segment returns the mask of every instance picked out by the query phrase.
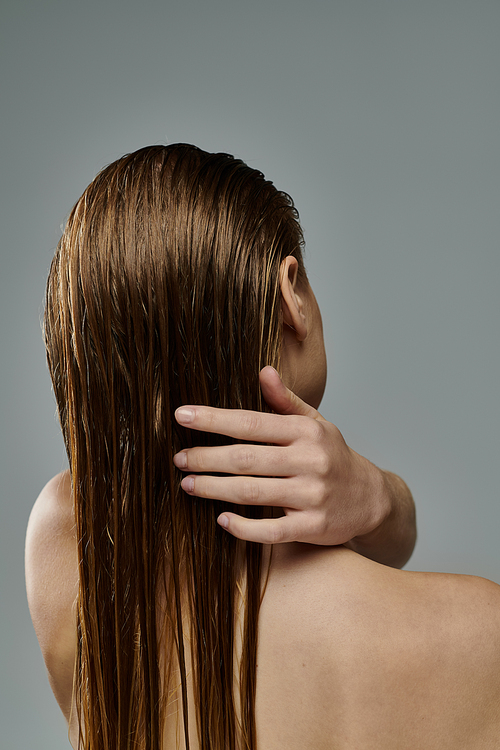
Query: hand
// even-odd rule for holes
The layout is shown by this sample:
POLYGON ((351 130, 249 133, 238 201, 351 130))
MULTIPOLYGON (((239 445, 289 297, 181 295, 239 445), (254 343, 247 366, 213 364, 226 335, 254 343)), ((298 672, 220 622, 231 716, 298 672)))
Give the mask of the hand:
POLYGON ((182 487, 188 494, 248 505, 255 504, 280 508, 284 515, 277 518, 249 519, 227 511, 217 518, 221 526, 240 539, 270 544, 295 541, 326 545, 338 545, 359 538, 352 546, 361 552, 367 546, 369 556, 378 558, 377 550, 385 541, 385 535, 380 533, 394 509, 383 472, 347 446, 339 430, 284 386, 277 373, 272 367, 265 367, 260 374, 261 388, 266 401, 276 414, 195 406, 182 407, 176 411, 176 420, 185 427, 226 435, 254 443, 216 447, 199 447, 183 450, 174 456, 175 466, 191 473, 182 480, 182 487), (226 477, 208 476, 211 472, 224 473, 226 477), (371 535, 376 536, 376 543, 372 545, 371 535))

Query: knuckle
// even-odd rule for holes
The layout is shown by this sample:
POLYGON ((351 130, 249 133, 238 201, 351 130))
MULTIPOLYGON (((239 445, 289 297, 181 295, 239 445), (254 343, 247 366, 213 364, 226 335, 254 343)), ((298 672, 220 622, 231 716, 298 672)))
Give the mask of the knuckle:
POLYGON ((216 413, 213 409, 208 408, 208 409, 204 408, 201 415, 204 419, 203 420, 205 424, 207 431, 211 432, 215 431, 216 413))
POLYGON ((310 496, 311 505, 316 508, 320 508, 325 504, 327 497, 327 490, 325 484, 321 480, 316 480, 311 483, 310 492, 309 498, 310 496))
POLYGON ((258 484, 254 481, 250 480, 245 480, 243 483, 242 494, 244 502, 248 504, 254 504, 258 502, 260 493, 258 484))
POLYGON ((256 435, 260 429, 261 423, 260 414, 253 412, 245 412, 240 415, 241 423, 242 427, 245 433, 250 437, 256 435))
POLYGON ((307 427, 305 431, 308 438, 310 442, 320 443, 323 437, 323 430, 322 426, 318 421, 314 419, 310 419, 307 424, 307 427))
POLYGON ((244 446, 237 449, 236 455, 236 459, 235 463, 236 473, 243 474, 250 473, 255 465, 255 453, 250 447, 244 446))
POLYGON ((320 478, 324 479, 330 474, 331 468, 329 456, 323 451, 318 451, 314 456, 311 461, 313 470, 320 478))

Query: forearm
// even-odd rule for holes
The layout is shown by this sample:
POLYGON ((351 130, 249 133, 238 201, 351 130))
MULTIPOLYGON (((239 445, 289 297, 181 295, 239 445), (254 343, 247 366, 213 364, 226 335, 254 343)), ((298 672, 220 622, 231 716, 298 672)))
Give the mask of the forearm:
POLYGON ((374 470, 373 475, 374 499, 381 507, 386 509, 380 522, 370 533, 353 538, 346 546, 364 556, 391 567, 401 568, 410 558, 416 542, 416 528, 415 507, 412 495, 406 483, 396 474, 378 469, 372 464, 374 470))

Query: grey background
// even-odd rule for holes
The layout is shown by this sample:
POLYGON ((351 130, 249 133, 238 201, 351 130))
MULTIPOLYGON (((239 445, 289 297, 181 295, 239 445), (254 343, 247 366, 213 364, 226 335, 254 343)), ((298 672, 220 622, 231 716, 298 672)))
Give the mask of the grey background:
POLYGON ((1 748, 67 748, 65 725, 49 689, 25 600, 23 573, 24 533, 31 505, 45 482, 65 465, 41 340, 40 323, 46 274, 65 216, 97 170, 122 154, 149 143, 183 141, 238 154, 294 197, 305 229, 309 275, 323 312, 331 373, 321 412, 340 427, 351 446, 381 465, 401 474, 413 490, 418 509, 420 538, 409 568, 478 574, 500 582, 498 462, 500 411, 499 389, 500 149, 499 135, 500 3, 496 0, 310 0, 304 4, 287 0, 150 2, 49 0, 2 0, 1 7, 2 132, 1 175, 1 581, 1 748))

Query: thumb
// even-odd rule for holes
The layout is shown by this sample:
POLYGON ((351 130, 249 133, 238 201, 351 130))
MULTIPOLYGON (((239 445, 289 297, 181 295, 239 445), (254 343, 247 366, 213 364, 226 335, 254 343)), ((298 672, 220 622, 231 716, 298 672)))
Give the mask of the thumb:
POLYGON ((259 372, 259 377, 262 393, 266 402, 276 413, 284 415, 298 415, 307 416, 314 419, 323 420, 318 411, 306 403, 284 385, 277 371, 272 366, 266 366, 259 372))

